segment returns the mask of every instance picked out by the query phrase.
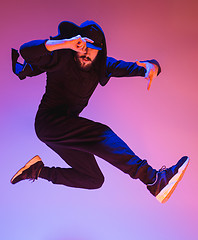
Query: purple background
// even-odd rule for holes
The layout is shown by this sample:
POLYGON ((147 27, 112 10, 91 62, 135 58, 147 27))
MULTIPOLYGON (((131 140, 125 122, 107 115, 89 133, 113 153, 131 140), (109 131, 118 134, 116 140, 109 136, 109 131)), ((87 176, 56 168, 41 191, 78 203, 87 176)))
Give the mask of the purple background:
POLYGON ((0 239, 10 240, 14 239, 27 240, 121 240, 125 239, 148 240, 158 239, 163 240, 177 239, 184 240, 188 239, 193 240, 197 239, 198 205, 197 171, 198 167, 197 151, 198 147, 198 97, 197 92, 198 82, 197 78, 198 34, 198 0, 149 0, 130 1, 122 0, 68 1, 64 0, 48 1, 9 0, 1 3, 0 13, 1 39, 1 55, 0 59, 1 73, 0 103, 1 115, 0 121, 1 131, 1 157, 0 184, 1 190, 0 239), (40 180, 32 184, 26 180, 14 186, 9 182, 13 174, 31 158, 38 153, 46 165, 66 166, 63 160, 37 139, 34 130, 34 118, 45 87, 45 74, 21 81, 12 73, 11 68, 10 51, 11 47, 18 49, 22 43, 35 39, 44 39, 57 34, 57 26, 63 20, 69 20, 79 24, 87 19, 97 21, 102 27, 106 35, 109 56, 128 61, 142 60, 156 58, 162 66, 162 72, 158 78, 154 80, 150 91, 146 90, 147 82, 142 78, 112 78, 106 87, 98 87, 82 116, 107 124, 142 158, 147 159, 152 166, 158 169, 163 165, 172 166, 182 155, 190 155, 191 162, 183 180, 178 187, 169 202, 163 205, 157 202, 154 197, 150 195, 143 184, 137 180, 133 180, 101 159, 97 158, 106 179, 105 183, 101 189, 93 191, 69 188, 51 184, 44 180, 40 180))

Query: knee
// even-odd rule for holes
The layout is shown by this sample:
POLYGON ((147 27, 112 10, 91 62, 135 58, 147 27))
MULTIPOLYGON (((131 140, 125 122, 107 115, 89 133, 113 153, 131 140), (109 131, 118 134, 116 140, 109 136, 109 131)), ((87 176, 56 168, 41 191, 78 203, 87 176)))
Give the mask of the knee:
POLYGON ((43 135, 45 134, 43 134, 39 131, 36 131, 36 134, 40 141, 41 140, 43 142, 45 142, 45 138, 47 138, 43 135))
POLYGON ((104 180, 105 180, 103 175, 100 176, 100 177, 92 179, 90 182, 90 189, 97 189, 101 188, 104 182, 104 180))
POLYGON ((35 132, 37 137, 38 137, 38 139, 45 143, 49 138, 48 134, 49 136, 49 133, 43 128, 35 128, 35 132))

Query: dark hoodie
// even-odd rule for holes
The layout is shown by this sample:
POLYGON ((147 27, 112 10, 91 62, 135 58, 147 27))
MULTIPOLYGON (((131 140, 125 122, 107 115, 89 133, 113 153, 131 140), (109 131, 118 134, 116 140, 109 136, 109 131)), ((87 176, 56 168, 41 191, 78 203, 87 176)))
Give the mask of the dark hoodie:
MULTIPOLYGON (((89 72, 82 71, 78 66, 74 59, 75 51, 68 49, 63 49, 50 52, 45 48, 45 42, 49 39, 41 40, 36 40, 23 44, 20 48, 20 52, 25 61, 22 71, 16 69, 17 54, 15 49, 15 59, 12 54, 13 66, 13 71, 18 75, 20 79, 24 79, 27 75, 31 77, 46 72, 47 76, 46 90, 41 101, 40 109, 62 109, 68 114, 77 115, 86 107, 91 96, 99 82, 104 87, 111 77, 145 76, 146 70, 133 62, 127 62, 109 57, 107 57, 106 43, 104 34, 100 26, 92 21, 86 21, 79 27, 72 23, 68 22, 66 29, 61 34, 61 27, 65 26, 62 21, 59 25, 59 34, 55 37, 50 37, 50 39, 58 39, 69 38, 79 34, 79 29, 85 29, 91 25, 100 30, 102 34, 102 50, 100 50, 95 63, 89 72), (68 26, 71 28, 68 31, 68 26)), ((159 67, 158 75, 161 70, 159 64, 156 60, 149 60, 149 62, 156 63, 159 67)), ((81 32, 82 38, 84 34, 81 32)), ((89 35, 86 36, 91 38, 89 35)))

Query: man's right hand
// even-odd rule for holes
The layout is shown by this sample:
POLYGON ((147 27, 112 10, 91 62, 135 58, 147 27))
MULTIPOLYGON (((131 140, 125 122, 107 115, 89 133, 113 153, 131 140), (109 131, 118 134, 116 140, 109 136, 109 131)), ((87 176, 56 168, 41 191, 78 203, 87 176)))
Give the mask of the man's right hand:
POLYGON ((77 35, 77 36, 70 38, 72 39, 65 40, 69 42, 66 43, 67 47, 68 47, 73 50, 77 52, 84 53, 86 53, 86 42, 94 43, 94 41, 86 37, 81 37, 81 35, 77 35))
POLYGON ((47 40, 45 44, 45 48, 46 47, 48 51, 52 51, 62 49, 71 49, 77 52, 84 53, 86 53, 86 42, 88 42, 93 43, 94 41, 86 37, 82 37, 79 35, 76 36, 69 39, 51 40, 47 40))

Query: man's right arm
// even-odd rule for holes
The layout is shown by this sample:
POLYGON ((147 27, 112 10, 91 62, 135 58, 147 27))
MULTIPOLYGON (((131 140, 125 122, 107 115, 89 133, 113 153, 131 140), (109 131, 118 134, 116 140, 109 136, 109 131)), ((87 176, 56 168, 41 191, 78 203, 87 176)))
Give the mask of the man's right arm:
POLYGON ((51 52, 52 51, 63 49, 71 49, 77 52, 85 53, 86 47, 86 42, 94 43, 93 42, 91 39, 84 37, 83 38, 79 35, 74 37, 73 37, 69 39, 51 40, 46 41, 45 44, 46 49, 51 52))
POLYGON ((94 43, 92 40, 85 37, 83 38, 79 35, 69 39, 53 40, 44 39, 46 40, 35 40, 28 42, 24 44, 20 47, 20 53, 25 61, 23 65, 17 62, 19 55, 17 50, 12 49, 12 65, 13 71, 21 80, 26 78, 26 76, 33 76, 38 75, 46 71, 51 71, 57 68, 57 57, 56 50, 65 49, 69 49, 73 50, 77 52, 85 53, 86 47, 86 42, 94 43), (16 68, 19 66, 22 70, 16 68))
POLYGON ((34 64, 41 67, 48 65, 51 61, 52 56, 54 51, 62 49, 69 49, 73 50, 77 52, 85 53, 86 47, 86 41, 93 42, 92 40, 85 37, 83 38, 79 35, 69 39, 53 40, 34 40, 24 44, 20 47, 20 53, 21 55, 27 63, 34 64))
POLYGON ((45 46, 45 42, 49 41, 47 39, 45 40, 35 40, 28 42, 24 44, 20 47, 20 53, 23 59, 24 59, 24 63, 22 64, 18 63, 17 60, 19 56, 18 50, 12 49, 12 68, 14 73, 22 80, 26 78, 26 76, 32 77, 40 74, 47 71, 54 70, 56 69, 58 61, 57 60, 57 54, 55 54, 47 50, 45 46))

